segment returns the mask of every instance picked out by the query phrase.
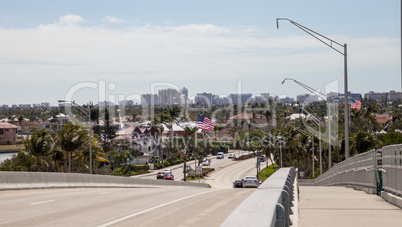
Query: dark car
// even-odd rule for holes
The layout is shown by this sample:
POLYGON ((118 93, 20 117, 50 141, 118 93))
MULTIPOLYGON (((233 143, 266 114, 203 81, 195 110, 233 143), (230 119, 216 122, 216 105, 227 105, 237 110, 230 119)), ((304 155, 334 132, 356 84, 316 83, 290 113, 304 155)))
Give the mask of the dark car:
POLYGON ((241 180, 235 180, 233 183, 233 187, 236 188, 242 188, 243 186, 243 181, 241 180))
POLYGON ((174 180, 174 176, 170 173, 166 174, 165 172, 164 179, 167 180, 174 180))
POLYGON ((260 162, 265 162, 266 161, 266 157, 264 156, 259 156, 260 162))
POLYGON ((158 172, 156 178, 157 179, 164 179, 164 172, 158 172))

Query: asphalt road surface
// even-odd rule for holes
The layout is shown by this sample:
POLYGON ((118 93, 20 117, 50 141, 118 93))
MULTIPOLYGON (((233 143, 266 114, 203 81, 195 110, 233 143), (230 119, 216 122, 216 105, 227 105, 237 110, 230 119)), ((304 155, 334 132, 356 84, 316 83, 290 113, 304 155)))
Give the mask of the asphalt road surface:
POLYGON ((211 174, 205 182, 210 184, 212 188, 169 187, 149 188, 99 188, 77 189, 54 189, 10 191, 0 191, 0 226, 219 226, 232 211, 256 189, 232 189, 232 181, 248 175, 255 175, 255 159, 235 162, 226 158, 221 160, 212 160, 212 164, 217 171, 211 174))
MULTIPOLYGON (((163 169, 150 171, 152 172, 151 173, 133 176, 131 177, 137 178, 156 179, 157 172, 163 172, 164 169, 171 169, 174 176, 174 180, 176 181, 180 181, 184 178, 183 169, 183 164, 172 166, 163 169)), ((228 159, 228 154, 225 154, 225 155, 224 159, 216 159, 216 156, 208 156, 208 159, 212 160, 211 161, 210 166, 204 166, 204 168, 214 168, 215 172, 221 170, 222 168, 226 168, 226 166, 237 163, 237 161, 233 161, 233 159, 228 159)), ((237 157, 238 157, 243 154, 248 154, 248 151, 231 150, 231 153, 235 153, 237 157)), ((194 170, 195 168, 195 163, 194 161, 190 161, 185 164, 190 166, 194 170)), ((250 168, 254 168, 255 170, 255 164, 254 166, 250 165, 250 168)), ((255 172, 251 174, 255 175, 257 173, 255 172)), ((256 161, 255 158, 254 161, 256 161)), ((197 164, 198 166, 198 161, 197 164)))

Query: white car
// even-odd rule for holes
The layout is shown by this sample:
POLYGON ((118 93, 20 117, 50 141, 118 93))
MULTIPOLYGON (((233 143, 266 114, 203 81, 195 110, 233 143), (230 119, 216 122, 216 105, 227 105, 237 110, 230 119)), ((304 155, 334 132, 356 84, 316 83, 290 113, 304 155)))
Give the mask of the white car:
POLYGON ((258 187, 260 184, 259 179, 258 181, 257 177, 253 176, 246 176, 243 180, 243 188, 250 187, 258 188, 258 187))
POLYGON ((164 172, 164 174, 171 174, 172 172, 172 170, 170 169, 165 169, 164 172))
POLYGON ((234 153, 231 153, 228 155, 228 159, 232 159, 236 158, 236 155, 234 153))
POLYGON ((210 166, 210 165, 209 161, 204 161, 202 164, 202 166, 210 166))

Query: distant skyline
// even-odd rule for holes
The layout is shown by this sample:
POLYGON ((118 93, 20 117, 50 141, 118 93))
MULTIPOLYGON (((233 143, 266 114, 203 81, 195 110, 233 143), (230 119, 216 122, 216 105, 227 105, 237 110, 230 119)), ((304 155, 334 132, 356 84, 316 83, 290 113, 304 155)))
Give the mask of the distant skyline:
MULTIPOLYGON (((241 93, 267 94, 292 97, 309 92, 291 82, 281 83, 285 77, 294 78, 314 88, 324 91, 327 84, 333 83, 331 87, 343 94, 343 57, 285 20, 277 30, 275 19, 284 16, 339 42, 348 44, 348 62, 349 90, 356 93, 400 91, 401 86, 400 1, 326 1, 278 1, 274 2, 258 0, 252 2, 236 1, 146 1, 74 1, 62 2, 49 0, 27 1, 2 1, 0 9, 0 83, 2 91, 0 104, 16 104, 49 102, 57 106, 57 99, 65 99, 71 88, 85 82, 95 84, 106 82, 105 97, 132 97, 151 92, 151 85, 157 83, 167 83, 188 88, 190 97, 203 92, 218 94, 229 94, 238 92, 238 81, 241 81, 241 93)), ((79 103, 102 100, 99 89, 79 89, 72 98, 79 103)))
MULTIPOLYGON (((12 107, 12 105, 31 105, 32 108, 34 104, 35 105, 46 105, 45 107, 49 107, 48 105, 53 106, 57 106, 60 104, 59 102, 51 103, 47 101, 39 101, 41 102, 29 103, 14 103, 10 104, 6 103, 0 103, 0 109, 2 105, 8 105, 8 107, 12 107)), ((292 98, 296 103, 298 95, 304 96, 302 95, 308 95, 317 96, 317 94, 310 93, 308 92, 304 92, 306 93, 302 93, 295 95, 297 96, 291 97, 293 96, 279 96, 275 95, 271 96, 271 94, 269 93, 271 97, 278 97, 280 99, 292 98)), ((253 99, 257 96, 261 96, 263 94, 267 94, 265 93, 257 93, 245 92, 242 94, 252 94, 253 99)), ((191 97, 189 97, 189 100, 196 100, 196 98, 197 94, 210 93, 213 95, 218 95, 210 92, 200 92, 191 97)), ((363 93, 359 93, 351 91, 352 94, 360 94, 362 99, 364 99, 365 94, 367 94, 372 91, 368 91, 363 93)), ((115 105, 119 105, 120 102, 129 101, 127 100, 120 100, 116 99, 116 101, 109 101, 115 105)), ((98 105, 100 102, 103 106, 105 102, 105 99, 104 101, 100 101, 92 102, 94 105, 98 105)), ((389 90, 391 91, 374 91, 376 93, 388 93, 393 90, 389 90)), ((136 100, 135 99, 134 104, 141 104, 141 101, 136 100)), ((223 97, 228 97, 233 94, 235 94, 236 93, 233 93, 222 96, 223 97)), ((85 103, 75 102, 80 105, 89 103, 90 102, 85 103)), ((343 95, 343 92, 338 94, 343 95)), ((108 101, 106 100, 106 102, 110 102, 108 101)), ((165 105, 167 104, 163 104, 161 105, 165 105)), ((321 100, 320 98, 319 101, 321 100)), ((161 104, 156 104, 159 105, 161 104)))

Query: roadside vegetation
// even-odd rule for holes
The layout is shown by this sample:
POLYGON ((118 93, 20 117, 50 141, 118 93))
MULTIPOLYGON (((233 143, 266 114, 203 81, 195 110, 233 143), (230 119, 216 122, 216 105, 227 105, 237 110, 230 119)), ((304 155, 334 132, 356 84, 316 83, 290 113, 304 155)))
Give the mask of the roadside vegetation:
POLYGON ((261 182, 263 182, 268 178, 277 170, 278 170, 278 166, 275 162, 273 165, 269 165, 269 166, 261 170, 260 172, 257 176, 257 178, 261 180, 261 182))
MULTIPOLYGON (((284 104, 269 100, 261 103, 249 103, 243 106, 215 105, 210 106, 191 104, 187 110, 180 106, 165 106, 145 107, 149 113, 154 112, 154 116, 146 115, 141 106, 125 106, 126 121, 140 124, 147 123, 151 140, 158 144, 159 155, 150 158, 156 169, 165 168, 182 162, 185 167, 187 161, 196 159, 200 165, 202 157, 231 149, 243 150, 248 156, 254 152, 262 153, 273 163, 296 167, 303 172, 305 178, 312 178, 312 157, 313 145, 316 159, 314 168, 317 174, 319 170, 319 150, 318 125, 309 118, 290 118, 292 114, 302 113, 301 103, 284 104), (185 127, 181 136, 173 135, 173 125, 196 120, 199 113, 215 121, 214 131, 203 132, 195 141, 195 128, 185 127), (314 135, 301 133, 300 131, 315 131, 314 135), (280 154, 282 150, 282 163, 280 163, 280 154), (258 122, 265 122, 262 127, 258 122), (169 131, 164 133, 165 128, 169 131)), ((118 129, 111 116, 118 116, 117 107, 101 109, 91 106, 92 129, 82 125, 68 124, 58 131, 54 130, 34 132, 18 146, 23 147, 15 157, 1 163, 0 171, 35 171, 89 173, 89 144, 92 144, 93 173, 104 174, 128 175, 141 173, 133 165, 130 173, 128 162, 142 155, 137 145, 128 139, 120 139, 116 133, 118 129), (93 140, 89 141, 89 130, 92 130, 93 140)), ((386 100, 379 101, 361 100, 361 109, 352 109, 350 129, 350 156, 388 145, 402 143, 402 113, 401 109, 402 99, 390 103, 386 100), (377 114, 392 116, 386 122, 376 119, 377 114)), ((339 108, 337 114, 331 118, 331 123, 337 126, 337 134, 332 135, 330 148, 326 132, 328 125, 327 106, 326 102, 313 102, 302 106, 320 121, 321 130, 323 138, 321 142, 323 171, 328 170, 328 150, 332 151, 332 163, 336 164, 344 160, 344 135, 343 108, 339 108)), ((65 112, 63 107, 55 108, 0 108, 0 119, 8 118, 12 121, 22 121, 25 117, 32 121, 45 120, 65 112)), ((85 122, 87 116, 73 106, 72 110, 76 118, 85 122)), ((341 101, 339 107, 344 106, 341 101)))

